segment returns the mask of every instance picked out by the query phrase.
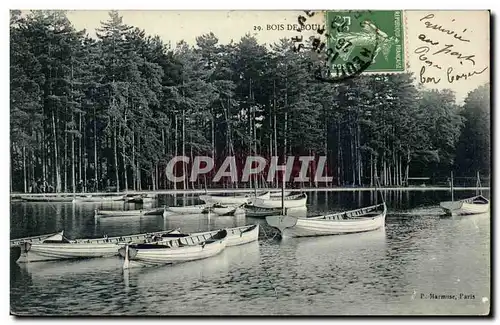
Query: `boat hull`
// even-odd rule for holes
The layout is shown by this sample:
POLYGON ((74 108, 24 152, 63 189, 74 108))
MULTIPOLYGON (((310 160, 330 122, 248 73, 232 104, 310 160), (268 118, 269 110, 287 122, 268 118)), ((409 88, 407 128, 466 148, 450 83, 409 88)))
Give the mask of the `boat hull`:
POLYGON ((121 246, 121 245, 114 243, 95 244, 75 243, 61 243, 47 244, 44 243, 40 244, 31 244, 28 249, 21 248, 21 255, 17 262, 22 263, 57 260, 68 259, 89 258, 113 256, 118 254, 118 250, 121 246))
POLYGON ((222 252, 226 246, 225 244, 225 240, 218 240, 220 241, 205 245, 200 245, 163 249, 145 249, 147 250, 138 249, 136 255, 131 259, 126 260, 123 267, 125 269, 136 267, 161 265, 177 263, 190 261, 208 258, 216 255, 222 252))
MULTIPOLYGON (((486 213, 491 209, 489 204, 477 204, 463 203, 450 205, 446 204, 448 202, 441 202, 441 206, 447 215, 466 215, 481 214, 486 213)), ((455 203, 460 203, 458 202, 452 202, 455 203)))
POLYGON ((331 220, 316 218, 301 218, 290 216, 272 216, 266 217, 266 220, 269 225, 276 228, 280 231, 282 237, 303 237, 318 236, 337 235, 364 232, 376 230, 385 226, 386 209, 385 207, 383 212, 373 217, 331 220))
POLYGON ((474 197, 457 201, 449 201, 440 203, 440 207, 444 210, 447 215, 453 215, 451 216, 460 215, 466 215, 481 214, 489 212, 490 208, 490 202, 481 195, 474 197))
MULTIPOLYGON (((246 204, 251 202, 255 197, 254 195, 240 196, 218 196, 202 195, 198 198, 208 204, 212 204, 233 205, 241 205, 246 204)), ((257 198, 264 199, 270 199, 270 193, 268 192, 264 194, 257 196, 257 198)))
POLYGON ((123 201, 125 200, 125 196, 112 196, 108 197, 89 197, 75 198, 71 201, 74 203, 96 202, 106 202, 123 201))
MULTIPOLYGON (((225 229, 227 233, 226 240, 226 247, 230 247, 242 245, 252 242, 257 241, 259 236, 260 226, 257 224, 251 225, 225 229)), ((217 230, 213 231, 194 233, 187 235, 180 235, 186 237, 177 237, 174 235, 172 235, 162 241, 155 242, 155 244, 160 244, 171 241, 173 239, 179 238, 183 244, 191 245, 198 242, 202 242, 207 240, 218 233, 221 230, 217 230)), ((119 254, 123 257, 125 257, 125 253, 124 248, 119 249, 119 254)))
MULTIPOLYGON (((253 200, 253 204, 255 207, 262 208, 272 209, 281 208, 282 206, 282 200, 280 199, 262 199, 258 198, 253 200)), ((303 195, 300 199, 287 199, 283 200, 284 209, 285 208, 294 208, 305 207, 307 202, 307 195, 303 195)))
POLYGON ((206 205, 193 205, 195 206, 175 207, 166 207, 166 211, 179 214, 197 214, 206 213, 207 211, 208 206, 206 205))

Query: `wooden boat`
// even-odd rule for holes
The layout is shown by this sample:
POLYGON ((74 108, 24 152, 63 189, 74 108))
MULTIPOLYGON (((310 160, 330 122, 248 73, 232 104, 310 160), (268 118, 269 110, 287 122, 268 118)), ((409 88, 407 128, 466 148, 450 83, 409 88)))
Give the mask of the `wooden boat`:
POLYGON ((89 196, 74 198, 72 202, 74 203, 87 202, 106 202, 121 201, 125 200, 125 195, 120 195, 122 196, 89 196))
POLYGON ((265 218, 269 225, 278 229, 283 237, 300 237, 313 236, 334 235, 372 231, 385 226, 385 220, 387 209, 385 202, 384 203, 359 209, 343 212, 331 214, 308 218, 300 218, 289 216, 269 216, 265 218))
POLYGON ((55 196, 57 195, 51 196, 31 196, 27 195, 25 196, 20 196, 20 200, 27 202, 71 202, 76 198, 73 196, 55 196))
POLYGON ((177 207, 167 207, 165 208, 165 212, 167 211, 172 212, 178 214, 197 214, 208 213, 208 210, 210 206, 206 204, 202 204, 200 205, 196 205, 177 207))
MULTIPOLYGON (((270 195, 271 198, 279 197, 280 199, 282 196, 282 192, 280 191, 278 192, 271 192, 270 195)), ((290 191, 284 191, 284 195, 285 197, 290 196, 292 192, 290 191)))
POLYGON ((440 203, 440 207, 444 209, 445 213, 448 215, 465 215, 480 214, 488 212, 490 208, 490 203, 488 199, 481 195, 468 198, 457 201, 449 201, 440 203))
MULTIPOLYGON (((306 206, 307 200, 307 194, 303 193, 301 194, 291 195, 283 198, 284 208, 293 208, 302 207, 306 206)), ((252 203, 255 207, 264 208, 282 208, 282 197, 272 197, 274 198, 266 199, 258 198, 254 199, 252 203)))
POLYGON ((130 210, 102 210, 96 209, 95 212, 95 217, 98 218, 112 217, 119 216, 133 216, 156 215, 163 215, 164 209, 164 208, 160 209, 152 209, 130 210))
POLYGON ((244 214, 245 210, 239 206, 237 205, 229 205, 229 206, 218 204, 216 204, 209 208, 210 212, 212 212, 218 215, 223 216, 233 215, 244 214))
POLYGON ((208 239, 200 240, 201 236, 189 236, 170 240, 152 244, 144 244, 126 245, 124 250, 125 260, 123 266, 124 270, 132 267, 158 265, 169 264, 202 259, 217 255, 225 249, 226 245, 226 239, 228 235, 226 230, 219 230, 216 234, 209 237, 208 239))
POLYGON ((451 190, 451 201, 440 202, 440 207, 445 211, 446 215, 454 216, 465 215, 481 214, 489 212, 490 207, 490 203, 488 199, 483 196, 480 189, 481 185, 479 174, 477 172, 477 187, 476 196, 456 201, 454 201, 453 180, 453 172, 451 172, 450 184, 451 190))
MULTIPOLYGON (((151 244, 160 245, 164 242, 168 242, 174 239, 185 238, 189 237, 196 242, 202 242, 207 240, 222 230, 226 230, 227 234, 226 245, 228 247, 243 245, 252 242, 257 241, 259 236, 259 224, 253 224, 239 227, 222 229, 211 231, 187 234, 179 232, 173 232, 154 237, 151 244)), ((125 257, 125 250, 123 246, 119 251, 119 254, 123 257, 125 257)), ((184 239, 180 242, 185 242, 184 239)))
POLYGON ((151 233, 98 238, 94 239, 79 239, 71 240, 66 238, 63 231, 44 239, 40 242, 33 243, 29 242, 25 242, 21 244, 21 255, 17 262, 19 263, 80 258, 103 257, 117 255, 119 248, 128 243, 142 243, 151 241, 155 238, 159 238, 163 235, 174 232, 179 232, 177 230, 164 231, 151 233))
POLYGON ((279 215, 282 211, 282 208, 264 208, 256 207, 252 205, 249 205, 245 207, 245 215, 248 217, 263 217, 275 215, 279 215))
POLYGON ((130 203, 144 204, 153 202, 153 198, 148 196, 149 195, 137 195, 133 196, 129 196, 125 198, 125 202, 130 203))
POLYGON ((54 233, 41 235, 28 237, 12 239, 10 241, 10 247, 17 247, 24 243, 32 243, 32 244, 36 243, 40 243, 44 240, 50 237, 60 234, 62 232, 56 232, 54 233))
POLYGON ((248 203, 254 198, 269 199, 271 193, 267 192, 260 195, 251 194, 247 194, 238 196, 222 196, 206 195, 202 195, 198 198, 208 204, 215 204, 217 203, 227 205, 240 205, 248 203))

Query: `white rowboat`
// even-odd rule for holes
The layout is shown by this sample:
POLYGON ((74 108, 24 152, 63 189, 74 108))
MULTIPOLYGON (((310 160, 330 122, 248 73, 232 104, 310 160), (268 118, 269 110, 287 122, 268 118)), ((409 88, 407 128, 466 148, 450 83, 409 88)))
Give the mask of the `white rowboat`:
MULTIPOLYGON (((307 202, 307 194, 303 193, 304 194, 299 194, 288 196, 283 199, 284 208, 290 208, 305 207, 307 202)), ((253 200, 253 206, 261 208, 266 208, 270 209, 277 208, 282 208, 282 197, 274 197, 269 199, 265 199, 257 198, 253 200)))
POLYGON ((164 210, 165 209, 154 209, 132 210, 120 210, 122 211, 114 210, 100 210, 96 209, 95 212, 95 217, 98 218, 110 217, 119 216, 133 216, 154 215, 162 215, 164 210))
POLYGON ((245 210, 239 206, 226 206, 218 204, 213 206, 210 209, 210 211, 221 216, 233 215, 244 214, 245 210))
POLYGON ((222 230, 205 240, 198 241, 199 237, 194 236, 189 236, 153 244, 126 245, 124 249, 125 261, 123 265, 124 269, 135 267, 157 265, 177 263, 207 258, 214 256, 223 251, 226 246, 227 230, 222 230))
POLYGON ((121 196, 90 196, 74 198, 72 201, 73 203, 88 202, 107 202, 122 201, 126 200, 124 195, 121 196))
MULTIPOLYGON (((270 195, 271 198, 277 197, 281 198, 282 196, 282 192, 280 191, 278 192, 271 192, 270 195)), ((292 192, 290 191, 284 191, 284 195, 285 197, 290 196, 292 192)))
POLYGON ((381 204, 349 211, 308 218, 300 218, 289 216, 269 216, 265 218, 269 225, 278 229, 283 237, 302 237, 313 236, 334 235, 363 232, 375 230, 385 226, 385 220, 387 209, 385 202, 381 204))
POLYGON ((165 210, 171 212, 179 214, 196 214, 207 213, 210 206, 206 204, 201 204, 203 205, 195 205, 179 207, 166 207, 165 210))
POLYGON ((490 208, 490 203, 488 199, 481 195, 457 201, 453 201, 441 202, 440 205, 445 211, 447 215, 465 215, 480 214, 488 212, 490 208))
POLYGON ((208 204, 215 204, 217 203, 227 205, 240 205, 248 203, 253 199, 257 198, 268 199, 270 198, 270 194, 268 191, 267 193, 260 195, 255 196, 255 194, 248 194, 240 196, 220 196, 202 195, 198 198, 208 204))
POLYGON ((171 230, 160 232, 122 236, 118 237, 108 237, 93 239, 80 239, 70 240, 64 237, 64 232, 58 233, 38 243, 34 243, 26 242, 21 245, 21 255, 17 261, 20 263, 55 260, 80 258, 103 257, 117 255, 119 248, 128 243, 143 243, 166 234, 174 232, 178 232, 178 230, 171 230))
MULTIPOLYGON (((168 242, 174 239, 181 239, 181 243, 192 244, 195 242, 200 242, 205 241, 215 235, 221 230, 226 230, 227 234, 226 245, 228 247, 243 245, 252 242, 257 241, 259 236, 259 227, 258 223, 253 225, 248 225, 239 227, 222 229, 211 231, 187 234, 183 234, 179 232, 168 233, 153 239, 152 245, 160 245, 164 242, 168 242)), ((125 249, 121 248, 119 252, 122 257, 125 257, 125 249)))

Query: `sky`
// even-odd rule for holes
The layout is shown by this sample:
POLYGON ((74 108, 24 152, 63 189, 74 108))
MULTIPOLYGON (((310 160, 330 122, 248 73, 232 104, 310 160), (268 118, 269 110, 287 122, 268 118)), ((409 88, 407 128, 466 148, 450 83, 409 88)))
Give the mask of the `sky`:
MULTIPOLYGON (((479 86, 488 82, 490 77, 489 64, 490 59, 489 11, 405 11, 403 17, 405 60, 407 64, 406 71, 414 73, 417 81, 423 88, 450 89, 455 92, 459 103, 463 101, 467 94, 479 86), (459 75, 458 81, 455 75, 459 75)), ((150 35, 159 35, 166 43, 171 42, 172 46, 182 40, 194 45, 197 36, 213 32, 219 39, 220 43, 227 44, 232 40, 236 42, 247 33, 254 35, 260 43, 272 44, 285 37, 291 38, 297 35, 297 31, 286 28, 297 23, 297 18, 301 11, 147 11, 120 10, 124 23, 143 29, 150 35), (279 26, 283 25, 283 31, 279 26)), ((68 17, 77 29, 86 29, 90 36, 95 36, 95 29, 99 27, 101 22, 108 20, 108 11, 95 10, 93 11, 80 10, 67 12, 68 17)), ((310 19, 307 23, 323 23, 321 14, 310 19)))

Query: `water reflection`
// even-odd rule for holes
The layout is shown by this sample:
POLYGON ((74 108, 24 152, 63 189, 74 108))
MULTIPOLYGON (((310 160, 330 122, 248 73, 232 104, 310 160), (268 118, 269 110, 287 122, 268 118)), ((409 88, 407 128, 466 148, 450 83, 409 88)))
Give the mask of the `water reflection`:
MULTIPOLYGON (((331 315, 360 314, 479 314, 488 311, 489 303, 482 303, 482 297, 490 298, 490 214, 449 218, 442 218, 438 202, 449 199, 448 191, 385 191, 389 211, 385 229, 368 233, 310 238, 288 238, 282 241, 270 240, 273 234, 264 219, 241 216, 191 215, 104 218, 98 223, 94 223, 95 204, 11 203, 11 237, 20 237, 53 232, 63 228, 70 237, 77 238, 138 233, 178 228, 188 233, 257 223, 261 225, 261 241, 229 249, 215 257, 171 266, 135 269, 123 273, 121 258, 31 263, 24 265, 11 264, 11 307, 14 312, 36 315, 187 315, 212 315, 327 314, 331 315), (433 301, 417 298, 425 292, 474 294, 477 298, 471 301, 433 301)), ((367 191, 310 193, 307 215, 355 208, 380 202, 380 195, 367 191)), ((155 206, 200 203, 195 195, 158 196, 155 206)), ((473 196, 474 191, 460 191, 455 197, 473 196)), ((123 204, 111 204, 110 209, 124 209, 123 204)))

